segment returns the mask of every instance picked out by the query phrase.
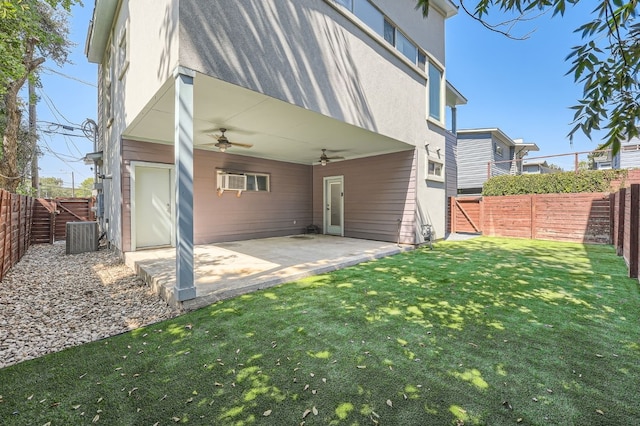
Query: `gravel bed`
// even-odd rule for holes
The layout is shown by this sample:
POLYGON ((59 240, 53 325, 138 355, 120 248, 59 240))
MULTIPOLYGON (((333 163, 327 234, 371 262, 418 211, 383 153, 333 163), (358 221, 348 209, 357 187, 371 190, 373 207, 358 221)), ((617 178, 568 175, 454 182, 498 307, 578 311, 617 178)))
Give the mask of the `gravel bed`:
POLYGON ((52 244, 32 245, 21 261, 15 265, 0 283, 0 368, 67 348, 118 334, 179 315, 178 311, 170 307, 133 273, 112 250, 104 249, 94 252, 71 255, 65 255, 65 241, 52 244))

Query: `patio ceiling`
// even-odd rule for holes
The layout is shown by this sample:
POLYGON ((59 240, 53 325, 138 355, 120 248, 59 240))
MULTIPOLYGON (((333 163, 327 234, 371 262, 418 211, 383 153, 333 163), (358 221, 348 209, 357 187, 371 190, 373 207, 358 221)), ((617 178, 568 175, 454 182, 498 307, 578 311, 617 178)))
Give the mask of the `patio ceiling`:
MULTIPOLYGON (((209 134, 219 134, 218 128, 228 128, 226 135, 231 142, 254 144, 252 148, 231 147, 227 152, 235 154, 310 165, 318 162, 322 148, 326 149, 329 156, 336 154, 351 159, 412 149, 412 145, 390 138, 259 93, 197 73, 194 86, 194 146, 199 149, 218 150, 213 144, 217 141, 209 134)), ((174 85, 170 80, 156 95, 123 133, 123 137, 137 140, 168 144, 173 144, 174 130, 174 85)))

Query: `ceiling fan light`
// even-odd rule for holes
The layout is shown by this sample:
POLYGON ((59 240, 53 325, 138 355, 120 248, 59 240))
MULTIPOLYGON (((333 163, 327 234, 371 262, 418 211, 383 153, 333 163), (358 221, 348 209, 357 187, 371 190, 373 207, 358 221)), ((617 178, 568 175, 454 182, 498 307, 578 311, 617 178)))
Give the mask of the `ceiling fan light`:
POLYGON ((327 161, 326 159, 322 159, 320 163, 321 163, 322 166, 326 166, 327 165, 327 161))
POLYGON ((219 148, 219 151, 224 153, 225 152, 226 152, 227 147, 225 145, 221 145, 219 148))

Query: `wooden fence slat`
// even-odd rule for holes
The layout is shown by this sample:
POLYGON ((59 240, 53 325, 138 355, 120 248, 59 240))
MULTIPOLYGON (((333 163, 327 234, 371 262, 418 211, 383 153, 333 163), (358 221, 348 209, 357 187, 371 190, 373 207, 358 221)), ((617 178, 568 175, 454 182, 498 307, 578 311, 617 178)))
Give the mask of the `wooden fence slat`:
POLYGON ((629 257, 628 261, 629 267, 629 278, 638 278, 638 267, 639 259, 638 246, 639 238, 638 225, 640 222, 640 184, 632 184, 630 188, 630 212, 629 221, 631 225, 630 227, 629 246, 629 257))

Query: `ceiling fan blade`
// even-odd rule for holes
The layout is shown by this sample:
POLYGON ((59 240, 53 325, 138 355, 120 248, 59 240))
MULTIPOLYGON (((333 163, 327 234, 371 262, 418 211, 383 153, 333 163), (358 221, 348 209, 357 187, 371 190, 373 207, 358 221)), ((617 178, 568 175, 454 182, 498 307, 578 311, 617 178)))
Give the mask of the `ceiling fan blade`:
POLYGON ((236 142, 229 142, 229 145, 242 147, 245 148, 249 148, 253 147, 253 144, 240 143, 236 142))
POLYGON ((338 159, 345 159, 345 157, 339 156, 329 156, 331 157, 327 157, 325 158, 329 160, 338 159))

